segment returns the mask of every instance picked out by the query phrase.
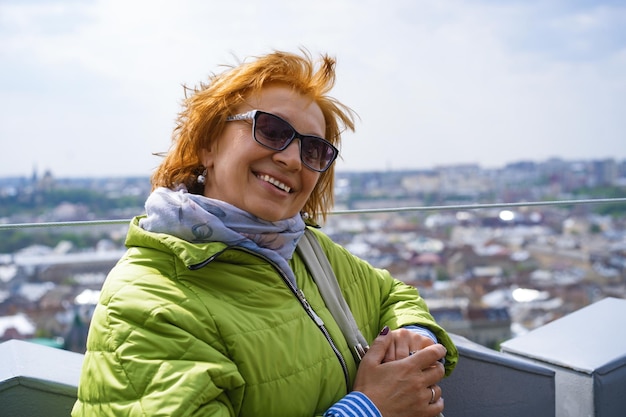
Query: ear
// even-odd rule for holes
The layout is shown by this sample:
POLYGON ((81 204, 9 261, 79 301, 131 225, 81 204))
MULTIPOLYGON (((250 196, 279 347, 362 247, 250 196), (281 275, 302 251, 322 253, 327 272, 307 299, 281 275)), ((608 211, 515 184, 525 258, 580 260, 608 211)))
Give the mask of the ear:
POLYGON ((215 154, 214 148, 212 145, 211 149, 202 148, 200 158, 203 166, 207 169, 209 169, 213 167, 215 154))

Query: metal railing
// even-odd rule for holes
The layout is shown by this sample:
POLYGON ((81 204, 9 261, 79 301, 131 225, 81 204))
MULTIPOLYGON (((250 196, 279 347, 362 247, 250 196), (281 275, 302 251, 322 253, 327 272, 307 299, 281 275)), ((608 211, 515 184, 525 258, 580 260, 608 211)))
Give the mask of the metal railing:
MULTIPOLYGON (((501 208, 502 209, 523 207, 581 205, 591 204, 595 205, 600 204, 617 204, 622 203, 626 204, 626 198, 600 198, 596 199, 560 200, 537 201, 506 203, 484 203, 453 205, 425 206, 395 207, 383 208, 361 209, 335 210, 328 213, 330 215, 365 214, 437 211, 452 211, 501 208)), ((55 227, 78 226, 124 225, 129 223, 132 219, 121 219, 105 220, 75 221, 0 224, 0 230, 55 227)))
MULTIPOLYGON (((592 415, 595 407, 603 407, 602 412, 607 416, 621 415, 623 400, 619 390, 605 390, 612 398, 604 398, 605 392, 593 391, 593 385, 582 378, 588 376, 582 372, 580 378, 584 383, 578 383, 574 389, 570 389, 565 378, 556 378, 554 368, 545 363, 540 363, 527 357, 490 350, 453 334, 461 357, 459 365, 451 377, 442 382, 446 393, 446 416, 481 417, 501 416, 518 417, 533 415, 537 417, 555 417, 592 415), (562 397, 567 396, 570 391, 577 395, 565 401, 562 397), (576 412, 566 413, 564 407, 574 408, 576 412), (606 407, 612 407, 618 410, 612 413, 606 407), (580 386, 587 387, 582 396, 580 386), (516 381, 506 385, 501 381, 516 381)), ((41 346, 18 345, 13 341, 0 347, 6 350, 13 349, 17 354, 3 355, 9 360, 7 369, 14 369, 16 374, 4 380, 0 379, 0 404, 24 414, 68 415, 75 400, 82 358, 79 354, 41 346), (36 367, 34 372, 30 373, 30 368, 13 364, 34 363, 35 359, 45 365, 36 367), (16 395, 18 388, 31 387, 27 394, 16 395), (63 362, 63 367, 54 365, 63 362)), ((329 215, 341 215, 441 211, 460 211, 484 209, 507 209, 538 206, 566 206, 594 204, 626 204, 626 198, 601 198, 596 199, 536 201, 508 203, 474 204, 341 210, 331 211, 329 215)), ((132 219, 98 220, 0 224, 0 230, 54 228, 53 227, 127 225, 132 219)), ((623 376, 614 371, 610 376, 623 385, 623 376)), ((586 324, 582 321, 579 327, 583 328, 586 324)), ((573 371, 567 368, 567 375, 573 371)), ((603 318, 596 323, 607 321, 603 318)), ((558 336, 562 332, 552 332, 558 336)))

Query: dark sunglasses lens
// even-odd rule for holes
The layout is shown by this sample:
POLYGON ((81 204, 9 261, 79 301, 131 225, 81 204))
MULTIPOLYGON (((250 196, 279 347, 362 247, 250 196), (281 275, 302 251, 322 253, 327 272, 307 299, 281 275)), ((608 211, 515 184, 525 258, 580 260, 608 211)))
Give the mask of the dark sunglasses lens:
POLYGON ((255 122, 255 132, 254 132, 256 140, 268 147, 277 150, 283 149, 286 143, 293 137, 295 132, 291 126, 281 119, 270 114, 262 113, 258 113, 255 122))
MULTIPOLYGON (((280 151, 286 148, 286 147, 297 133, 291 125, 277 116, 268 113, 258 112, 255 117, 254 130, 254 137, 257 142, 269 148, 280 151)), ((326 170, 335 159, 337 154, 336 149, 326 141, 320 138, 312 136, 301 136, 301 158, 303 163, 313 170, 321 172, 326 170)))
POLYGON ((336 151, 328 143, 321 139, 313 137, 305 137, 302 138, 301 149, 301 157, 304 163, 311 168, 318 171, 325 171, 335 158, 336 151))

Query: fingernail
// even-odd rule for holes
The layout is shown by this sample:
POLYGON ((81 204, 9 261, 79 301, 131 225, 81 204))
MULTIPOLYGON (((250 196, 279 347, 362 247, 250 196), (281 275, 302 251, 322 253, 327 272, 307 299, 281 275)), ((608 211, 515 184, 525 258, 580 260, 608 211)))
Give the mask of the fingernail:
POLYGON ((384 335, 383 336, 388 334, 389 330, 390 330, 388 326, 384 326, 380 333, 380 335, 384 335))

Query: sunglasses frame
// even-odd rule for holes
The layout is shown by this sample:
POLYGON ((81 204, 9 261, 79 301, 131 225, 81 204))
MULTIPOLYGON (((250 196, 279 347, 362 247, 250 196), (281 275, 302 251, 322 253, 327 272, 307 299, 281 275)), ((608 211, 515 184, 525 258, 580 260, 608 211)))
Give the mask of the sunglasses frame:
POLYGON ((308 168, 317 172, 324 172, 328 170, 336 159, 339 153, 338 149, 331 143, 325 139, 317 136, 300 134, 292 125, 282 118, 274 114, 260 110, 255 109, 247 112, 227 117, 226 121, 252 121, 252 134, 255 141, 266 148, 277 151, 283 151, 296 139, 300 139, 300 161, 308 168), (257 138, 256 131, 256 124, 258 115, 267 115, 275 118, 286 124, 293 132, 291 138, 287 140, 283 146, 279 148, 275 148, 262 142, 257 138), (321 141, 329 147, 333 152, 332 157, 324 168, 321 169, 310 166, 303 158, 303 141, 311 141, 309 140, 321 141))

